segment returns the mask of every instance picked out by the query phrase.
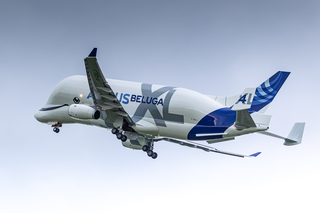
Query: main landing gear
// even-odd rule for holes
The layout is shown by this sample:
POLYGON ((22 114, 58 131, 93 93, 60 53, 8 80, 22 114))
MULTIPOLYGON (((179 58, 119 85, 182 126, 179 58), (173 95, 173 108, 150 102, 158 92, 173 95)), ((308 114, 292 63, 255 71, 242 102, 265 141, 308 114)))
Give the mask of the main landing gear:
POLYGON ((57 133, 61 132, 60 131, 59 127, 62 127, 62 124, 58 122, 58 123, 53 124, 52 127, 54 127, 53 130, 53 132, 57 133))
POLYGON ((149 145, 144 145, 142 148, 143 151, 147 153, 148 156, 154 159, 156 159, 158 156, 159 155, 155 152, 153 152, 154 143, 155 142, 151 139, 149 143, 147 144, 149 145))
POLYGON ((158 155, 156 152, 152 152, 154 151, 150 149, 152 148, 146 145, 145 144, 142 148, 143 151, 147 153, 148 156, 154 159, 155 159, 159 156, 158 155))
POLYGON ((123 132, 116 128, 113 128, 111 131, 112 133, 116 135, 117 139, 122 140, 120 141, 125 142, 127 140, 127 136, 123 134, 123 132))
MULTIPOLYGON (((143 151, 147 153, 148 156, 154 159, 155 159, 159 156, 158 155, 157 153, 153 151, 154 141, 152 139, 148 139, 148 145, 144 145, 142 148, 143 151)), ((112 131, 112 134, 116 135, 117 139, 122 140, 120 141, 125 142, 127 140, 127 136, 123 134, 123 131, 118 129, 119 128, 112 128, 111 133, 112 131)))

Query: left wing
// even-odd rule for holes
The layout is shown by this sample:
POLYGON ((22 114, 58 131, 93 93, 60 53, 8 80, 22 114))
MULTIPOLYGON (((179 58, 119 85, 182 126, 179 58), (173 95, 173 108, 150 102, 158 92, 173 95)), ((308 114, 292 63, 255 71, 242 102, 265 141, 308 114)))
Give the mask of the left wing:
POLYGON ((229 155, 237 157, 243 157, 241 158, 248 157, 257 157, 262 152, 258 152, 250 155, 245 155, 228 152, 219 150, 215 148, 208 146, 207 146, 193 142, 189 141, 184 141, 171 138, 157 138, 159 139, 154 139, 154 141, 159 141, 163 140, 174 143, 184 146, 187 146, 193 148, 201 149, 207 152, 215 152, 217 153, 229 155))
POLYGON ((110 85, 108 83, 104 77, 103 73, 102 73, 96 58, 97 48, 94 48, 87 58, 84 59, 88 81, 92 98, 93 98, 94 108, 101 111, 105 111, 115 119, 113 120, 117 120, 122 117, 128 122, 129 126, 133 126, 135 123, 124 109, 121 104, 118 100, 110 85))

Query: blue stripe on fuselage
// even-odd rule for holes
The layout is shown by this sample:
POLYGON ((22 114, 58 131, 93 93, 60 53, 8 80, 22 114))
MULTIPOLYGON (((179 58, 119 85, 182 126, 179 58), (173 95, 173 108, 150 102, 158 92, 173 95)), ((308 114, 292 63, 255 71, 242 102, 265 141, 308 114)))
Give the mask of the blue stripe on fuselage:
POLYGON ((224 133, 226 129, 233 125, 236 119, 236 112, 231 110, 230 108, 222 108, 220 109, 212 112, 201 119, 196 126, 192 128, 188 135, 188 139, 191 140, 209 140, 222 138, 222 134, 224 133), (203 136, 198 136, 197 138, 196 134, 218 134, 216 133, 221 133, 221 135, 203 136))

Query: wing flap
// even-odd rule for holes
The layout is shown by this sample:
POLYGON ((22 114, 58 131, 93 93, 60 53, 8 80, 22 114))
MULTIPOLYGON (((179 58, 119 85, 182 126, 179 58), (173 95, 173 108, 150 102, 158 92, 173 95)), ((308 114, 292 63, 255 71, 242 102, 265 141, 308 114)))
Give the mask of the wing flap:
POLYGON ((257 157, 262 152, 258 152, 250 155, 244 155, 230 152, 222 151, 212 147, 203 145, 201 144, 189 141, 184 141, 171 138, 157 138, 159 139, 155 139, 155 141, 159 141, 163 140, 174 143, 184 146, 188 146, 188 147, 200 149, 207 152, 213 152, 221 154, 223 154, 232 156, 245 158, 246 157, 257 157))

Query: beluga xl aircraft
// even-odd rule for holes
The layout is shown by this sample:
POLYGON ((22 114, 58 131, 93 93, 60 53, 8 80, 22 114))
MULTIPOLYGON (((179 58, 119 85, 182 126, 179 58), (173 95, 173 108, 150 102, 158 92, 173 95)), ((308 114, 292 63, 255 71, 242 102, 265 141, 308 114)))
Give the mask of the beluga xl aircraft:
POLYGON ((35 113, 35 117, 38 121, 52 126, 54 132, 58 133, 63 124, 76 123, 91 125, 110 129, 117 139, 121 140, 124 147, 145 151, 149 157, 154 159, 158 156, 154 149, 154 142, 166 141, 206 151, 240 157, 257 157, 260 152, 249 155, 238 154, 219 150, 198 141, 205 141, 209 144, 231 140, 238 136, 257 132, 284 140, 284 145, 288 146, 300 144, 302 139, 305 123, 295 123, 287 138, 268 132, 271 115, 264 114, 266 110, 275 97, 290 73, 281 70, 255 88, 246 88, 243 93, 229 97, 209 96, 187 89, 175 87, 108 79, 104 77, 96 58, 97 48, 94 48, 90 54, 84 60, 86 72, 86 76, 78 75, 66 78, 56 85, 45 106, 35 113))

